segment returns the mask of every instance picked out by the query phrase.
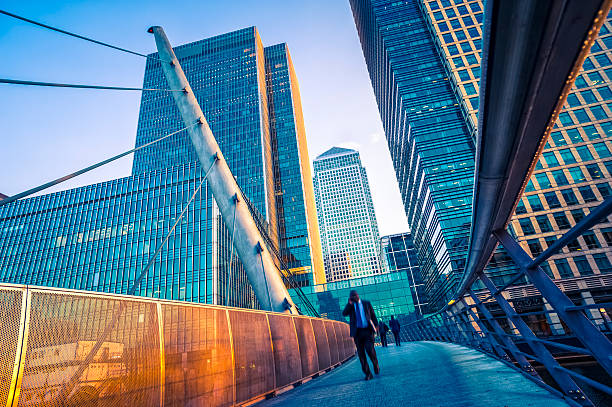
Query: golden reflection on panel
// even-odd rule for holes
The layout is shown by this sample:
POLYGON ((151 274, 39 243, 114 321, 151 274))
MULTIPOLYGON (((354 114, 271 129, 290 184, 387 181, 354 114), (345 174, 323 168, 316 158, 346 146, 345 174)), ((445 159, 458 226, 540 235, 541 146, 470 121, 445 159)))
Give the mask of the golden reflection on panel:
POLYGON ((316 343, 318 358, 319 370, 323 370, 331 365, 331 358, 328 339, 326 331, 323 320, 313 319, 311 321, 313 327, 316 343))
POLYGON ((310 318, 304 317, 293 317, 299 341, 300 354, 302 367, 303 376, 311 375, 319 371, 317 346, 310 318))
POLYGON ((23 291, 18 290, 0 290, 0 370, 0 405, 7 405, 7 400, 14 380, 16 380, 16 369, 19 365, 15 366, 17 345, 19 338, 19 333, 23 291))
POLYGON ((153 406, 160 404, 160 354, 156 307, 154 303, 114 300, 107 297, 98 297, 82 295, 33 292, 31 298, 30 321, 19 400, 19 406, 79 406, 88 405, 116 407, 153 406))
POLYGON ((243 402, 253 397, 274 389, 274 365, 271 347, 271 338, 265 313, 237 311, 229 311, 234 348, 236 380, 236 402, 243 402))
POLYGON ((164 305, 163 310, 165 363, 165 406, 232 406, 233 392, 233 372, 228 324, 225 310, 198 306, 164 305))
POLYGON ((354 354, 354 346, 346 323, 306 317, 192 304, 184 304, 42 288, 30 289, 10 286, 0 288, 0 406, 79 406, 112 407, 165 406, 228 406, 250 400, 328 368, 337 361, 354 354))
POLYGON ((276 387, 280 387, 299 380, 302 376, 301 358, 298 349, 298 339, 297 339, 291 316, 268 314, 270 329, 272 336, 274 354, 276 381, 276 387))
POLYGON ((339 362, 338 343, 337 343, 335 331, 333 326, 335 322, 328 320, 324 321, 324 322, 328 338, 329 347, 330 351, 331 365, 335 364, 339 362))

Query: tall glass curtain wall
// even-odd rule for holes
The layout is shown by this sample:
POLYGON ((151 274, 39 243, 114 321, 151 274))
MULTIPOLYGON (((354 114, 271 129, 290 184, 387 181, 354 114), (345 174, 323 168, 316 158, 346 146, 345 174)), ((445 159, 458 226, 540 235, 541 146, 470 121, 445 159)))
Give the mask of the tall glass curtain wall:
MULTIPOLYGON (((202 180, 203 174, 197 163, 184 165, 18 201, 0 208, 0 281, 7 282, 126 294, 163 240, 202 180)), ((204 183, 140 286, 137 295, 159 298, 217 304, 221 304, 225 287, 219 277, 227 274, 231 235, 223 225, 211 194, 204 183)), ((232 286, 232 297, 235 304, 247 307, 255 306, 252 290, 240 265, 235 265, 232 286)))
POLYGON ((450 301, 464 268, 470 228, 475 147, 457 97, 453 90, 418 0, 397 1, 393 0, 350 0, 357 28, 381 117, 409 224, 413 237, 431 309, 435 310, 450 301))

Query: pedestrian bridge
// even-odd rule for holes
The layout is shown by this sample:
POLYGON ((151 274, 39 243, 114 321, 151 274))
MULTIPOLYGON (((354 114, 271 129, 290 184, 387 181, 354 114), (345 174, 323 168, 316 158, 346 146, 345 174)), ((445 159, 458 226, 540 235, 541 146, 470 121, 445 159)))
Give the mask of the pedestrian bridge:
POLYGON ((381 370, 380 374, 370 381, 364 381, 359 361, 355 358, 332 372, 309 382, 298 388, 261 403, 261 407, 294 406, 360 406, 364 407, 395 406, 409 407, 448 406, 505 406, 510 407, 543 406, 550 407, 567 406, 566 402, 536 384, 505 364, 474 350, 455 344, 424 341, 403 343, 401 347, 391 345, 387 348, 376 347, 381 370))

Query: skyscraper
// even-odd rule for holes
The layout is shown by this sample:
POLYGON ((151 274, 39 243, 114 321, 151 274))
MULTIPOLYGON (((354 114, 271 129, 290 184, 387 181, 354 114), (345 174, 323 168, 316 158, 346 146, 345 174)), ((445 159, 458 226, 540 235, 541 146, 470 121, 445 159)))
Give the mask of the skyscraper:
POLYGON ((470 227, 475 148, 471 133, 438 51, 418 0, 397 1, 393 0, 350 0, 351 6, 380 113, 405 210, 416 248, 427 295, 432 309, 441 308, 452 296, 464 269, 470 227))
POLYGON ((383 271, 380 262, 379 233, 365 168, 361 164, 359 153, 354 150, 337 147, 333 147, 314 159, 314 171, 315 199, 321 233, 326 276, 329 282, 378 274, 383 271))
MULTIPOLYGON (((535 256, 551 244, 561 233, 574 225, 594 206, 610 195, 612 178, 611 144, 612 128, 610 105, 612 101, 611 24, 609 15, 586 60, 540 158, 520 200, 509 228, 527 252, 535 256)), ((421 0, 414 2, 427 22, 427 27, 444 67, 449 84, 458 101, 465 124, 471 136, 475 135, 479 93, 482 10, 482 1, 421 0)), ((545 270, 570 295, 583 302, 609 302, 612 283, 601 275, 612 271, 610 249, 612 245, 612 228, 609 222, 602 222, 542 265, 545 270)), ((516 267, 501 247, 497 249, 485 271, 499 287, 505 285, 516 274, 516 267)), ((508 297, 528 311, 539 311, 546 305, 523 280, 508 290, 508 297)), ((392 5, 385 2, 351 1, 357 11, 366 7, 388 6, 386 11, 398 10, 399 4, 392 5)), ((375 55, 373 45, 363 46, 366 59, 376 59, 365 52, 375 55)), ((405 23, 407 32, 414 29, 414 21, 405 23)), ((380 17, 374 22, 380 25, 389 21, 380 17)), ((375 89, 382 86, 380 81, 374 84, 375 89)), ((366 44, 375 44, 371 39, 366 39, 366 44)), ((547 326, 536 321, 533 326, 547 326)), ((371 18, 367 23, 373 25, 371 18)))
MULTIPOLYGON (((177 134, 135 153, 132 175, 121 179, 18 201, 0 208, 0 277, 2 281, 121 293, 126 293, 193 195, 193 200, 141 285, 138 294, 162 298, 248 307, 257 305, 239 260, 231 258, 231 231, 224 226, 206 182, 198 193, 194 194, 204 174, 187 134, 173 99, 168 92, 143 92, 136 141, 138 147, 171 133, 177 134)), ((314 269, 323 274, 321 253, 312 244, 319 240, 297 80, 285 44, 280 44, 265 51, 255 27, 244 29, 177 47, 175 51, 231 169, 257 216, 263 218, 263 227, 272 237, 272 245, 280 248, 289 268, 301 273, 301 285, 313 284, 314 269), (278 80, 284 74, 292 78, 289 86, 278 80)), ((144 88, 167 88, 166 82, 157 59, 147 58, 144 88)))
POLYGON ((381 251, 383 258, 386 263, 387 269, 390 273, 404 273, 407 277, 415 309, 421 316, 427 311, 427 300, 423 282, 420 271, 412 238, 410 233, 401 233, 399 234, 389 235, 381 237, 381 251))

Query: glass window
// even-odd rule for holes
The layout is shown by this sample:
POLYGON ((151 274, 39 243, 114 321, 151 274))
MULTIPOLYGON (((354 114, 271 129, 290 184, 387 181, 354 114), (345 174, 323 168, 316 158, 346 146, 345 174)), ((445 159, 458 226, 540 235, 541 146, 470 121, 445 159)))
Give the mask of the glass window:
POLYGON ((527 211, 522 199, 519 199, 515 212, 515 214, 522 214, 527 213, 527 211))
POLYGON ((588 58, 586 58, 583 64, 583 70, 590 70, 595 68, 595 67, 592 61, 588 58))
POLYGON ((611 64, 610 60, 606 54, 604 53, 605 54, 600 54, 595 56, 596 61, 598 62, 601 67, 606 67, 606 66, 611 64))
POLYGON ((594 125, 587 125, 589 126, 584 126, 582 129, 586 135, 587 139, 592 140, 600 139, 601 137, 599 133, 594 125))
POLYGON ((574 239, 567 244, 567 246, 570 252, 572 252, 581 251, 582 249, 577 239, 574 239))
POLYGON ((456 67, 464 67, 465 65, 462 57, 456 57, 452 59, 456 67))
POLYGON ((554 276, 551 270, 551 268, 547 261, 539 265, 551 279, 554 279, 554 276))
POLYGON ((544 237, 544 239, 547 245, 547 247, 549 247, 556 242, 557 238, 554 236, 546 236, 548 237, 544 237))
POLYGON ((544 151, 543 156, 548 166, 551 167, 559 166, 560 165, 558 160, 554 152, 545 152, 544 151))
POLYGON ((583 75, 579 75, 576 79, 575 82, 575 86, 579 89, 585 88, 589 87, 584 78, 583 75))
POLYGON ((591 90, 587 90, 579 92, 587 104, 595 103, 598 101, 597 100, 594 94, 591 90))
POLYGON ((612 272, 612 265, 607 257, 608 256, 604 253, 595 253, 597 254, 593 254, 593 258, 601 274, 602 273, 608 273, 612 272))
POLYGON ((551 184, 549 179, 546 173, 539 173, 535 175, 537 181, 541 189, 546 189, 551 187, 551 184))
MULTIPOLYGON (((457 29, 461 28, 461 23, 460 25, 459 19, 453 19, 449 21, 453 29, 457 29)), ((448 10, 447 13, 448 15, 448 10)), ((454 15, 454 10, 453 13, 454 15)))
POLYGON ((612 246, 612 228, 602 228, 600 231, 605 240, 607 245, 610 246, 612 246))
POLYGON ((467 37, 464 31, 460 30, 456 30, 458 31, 455 31, 455 36, 457 37, 458 41, 462 41, 467 39, 467 37))
POLYGON ((544 208, 538 196, 539 195, 532 195, 527 197, 527 199, 533 211, 535 212, 544 210, 544 208))
POLYGON ((458 55, 459 53, 458 49, 456 45, 452 45, 448 46, 448 51, 450 55, 458 55))
POLYGON ((449 28, 446 22, 441 22, 437 24, 438 26, 439 31, 442 32, 449 31, 449 28))
POLYGON ((473 13, 477 13, 477 12, 481 11, 481 7, 479 3, 477 2, 475 2, 470 4, 470 7, 473 13))
POLYGON ((524 235, 528 235, 536 233, 535 232, 535 230, 531 221, 530 218, 521 218, 520 220, 519 218, 519 223, 523 232, 524 235))
POLYGON ((569 265, 567 261, 568 260, 564 258, 562 259, 558 259, 554 260, 554 262, 557 268, 559 274, 561 278, 568 278, 573 277, 573 274, 569 265))
POLYGON ((574 129, 567 129, 566 132, 570 140, 574 143, 578 143, 584 141, 582 137, 577 128, 572 128, 574 129))
POLYGON ((607 115, 604 110, 602 106, 598 105, 596 105, 590 107, 591 113, 595 116, 596 120, 603 120, 607 119, 607 115))
POLYGON ((480 34, 477 27, 470 27, 468 30, 468 31, 470 38, 476 38, 480 36, 480 34))
POLYGON ((574 205, 578 203, 578 200, 575 194, 572 189, 564 189, 566 190, 561 190, 562 195, 567 205, 574 205))
POLYGON ((586 165, 587 170, 589 173, 592 179, 598 179, 603 177, 603 174, 600 169, 597 163, 594 163, 586 165))
POLYGON ((598 87, 597 89, 602 99, 603 100, 607 100, 605 101, 612 99, 612 92, 608 86, 598 87))
POLYGON ((536 220, 539 226, 542 233, 545 233, 553 231, 553 229, 547 215, 538 215, 540 216, 536 216, 536 220))
POLYGON ((569 183, 563 171, 564 170, 556 170, 551 172, 555 181, 558 186, 562 186, 570 184, 569 183))
POLYGON ((561 212, 556 212, 558 213, 553 213, 553 216, 556 222, 559 229, 568 229, 571 227, 569 221, 566 216, 565 213, 561 212))
POLYGON ((582 196, 584 201, 588 203, 589 202, 597 201, 597 199, 589 185, 588 185, 583 186, 578 188, 582 196))
POLYGON ((468 52, 472 51, 471 45, 470 42, 462 42, 464 43, 460 43, 462 51, 464 52, 468 52))
POLYGON ((584 212, 581 208, 579 208, 577 209, 571 210, 570 212, 575 222, 577 223, 579 222, 585 217, 584 212))
POLYGON ((559 153, 562 159, 565 164, 572 164, 577 163, 577 162, 571 150, 568 148, 569 149, 565 149, 559 150, 559 153))
POLYGON ((599 157, 600 158, 606 158, 610 157, 610 152, 608 148, 605 143, 606 142, 601 142, 599 143, 594 143, 593 146, 599 157))
POLYGON ((560 146, 567 145, 567 143, 561 132, 557 131, 558 132, 553 132, 551 133, 551 137, 553 140, 556 147, 560 146))
POLYGON ((580 167, 570 167, 572 168, 568 168, 568 170, 574 182, 577 183, 584 182, 586 179, 580 167))
POLYGON ((569 94, 567 98, 567 103, 568 103, 570 107, 576 107, 581 106, 581 103, 576 95, 577 94, 571 93, 573 94, 569 94))
POLYGON ((430 3, 429 1, 430 8, 431 10, 435 10, 439 9, 439 5, 438 5, 437 1, 431 1, 430 3))
POLYGON ((602 196, 603 199, 605 199, 610 196, 612 195, 612 190, 607 182, 602 183, 596 185, 596 186, 602 196))
POLYGON ((443 37, 444 43, 448 44, 453 42, 455 41, 454 38, 451 33, 445 33, 447 34, 443 34, 443 37))
POLYGON ((549 208, 552 208, 550 209, 561 207, 561 204, 556 194, 556 192, 552 191, 544 193, 544 196, 548 204, 549 208))
POLYGON ((478 110, 479 106, 479 99, 478 97, 474 97, 469 99, 473 109, 478 110))
POLYGON ((581 276, 582 275, 589 275, 593 274, 592 268, 590 266, 587 259, 586 260, 586 256, 576 256, 575 258, 574 256, 574 261, 578 270, 581 276))
POLYGON ((589 79, 596 85, 597 84, 603 83, 604 81, 600 73, 598 72, 592 72, 588 74, 589 79))
POLYGON ((574 110, 573 112, 577 119, 579 123, 584 123, 589 122, 591 121, 588 115, 584 109, 576 109, 578 110, 574 110))
POLYGON ((585 145, 576 147, 578 153, 582 160, 582 161, 586 161, 593 160, 593 156, 588 148, 588 146, 585 145))
POLYGON ((594 249, 601 248, 601 246, 593 231, 586 231, 582 236, 588 249, 594 249))
POLYGON ((569 114, 570 113, 564 112, 563 112, 559 114, 559 121, 562 125, 563 126, 567 126, 575 124, 569 114))
POLYGON ((533 257, 537 257, 541 252, 542 254, 542 247, 538 239, 531 239, 526 241, 533 257))
POLYGON ((474 65, 478 63, 477 59, 475 54, 469 54, 465 55, 466 60, 468 65, 474 65))
POLYGON ((460 79, 462 81, 467 81, 471 79, 469 72, 467 69, 464 69, 457 71, 460 79))
POLYGON ((525 188, 525 192, 530 192, 535 190, 533 183, 531 180, 529 180, 525 188))

